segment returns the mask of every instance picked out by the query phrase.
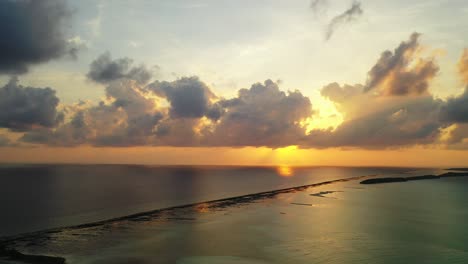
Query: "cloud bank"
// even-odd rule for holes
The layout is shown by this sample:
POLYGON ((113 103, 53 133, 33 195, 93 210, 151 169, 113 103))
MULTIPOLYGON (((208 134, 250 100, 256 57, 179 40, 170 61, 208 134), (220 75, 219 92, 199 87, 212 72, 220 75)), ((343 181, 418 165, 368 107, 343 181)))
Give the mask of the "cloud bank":
MULTIPOLYGON (((147 69, 144 65, 133 67, 131 59, 125 58, 113 60, 108 52, 91 62, 88 78, 104 85, 106 97, 96 104, 85 102, 59 107, 55 92, 49 88, 24 87, 18 84, 18 79, 13 79, 0 90, 0 126, 13 131, 24 131, 18 142, 25 144, 42 144, 52 146, 76 146, 83 145, 120 147, 133 146, 182 146, 201 147, 220 146, 239 147, 248 146, 273 148, 294 145, 304 148, 324 148, 335 147, 376 149, 438 144, 453 148, 468 148, 468 86, 463 94, 444 100, 435 98, 430 92, 430 85, 439 68, 434 58, 422 57, 418 34, 414 33, 393 51, 384 51, 371 68, 364 84, 346 85, 331 83, 321 89, 321 95, 333 103, 343 117, 343 122, 335 128, 323 129, 307 129, 315 120, 311 100, 299 91, 282 91, 278 83, 267 80, 239 90, 236 96, 228 99, 218 95, 204 82, 197 77, 185 77, 170 81, 152 81, 150 74, 143 78, 133 69, 147 69)), ((459 61, 460 76, 464 74, 464 65, 459 61)))

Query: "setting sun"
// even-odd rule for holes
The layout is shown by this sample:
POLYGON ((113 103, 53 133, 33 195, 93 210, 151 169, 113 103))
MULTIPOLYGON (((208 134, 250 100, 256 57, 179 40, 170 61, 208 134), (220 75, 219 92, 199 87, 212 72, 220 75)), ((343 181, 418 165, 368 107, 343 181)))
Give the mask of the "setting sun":
POLYGON ((294 164, 297 160, 297 156, 296 158, 297 152, 298 147, 293 145, 291 146, 275 149, 273 151, 274 155, 272 159, 273 159, 273 163, 280 164, 287 164, 291 165, 291 163, 294 164))

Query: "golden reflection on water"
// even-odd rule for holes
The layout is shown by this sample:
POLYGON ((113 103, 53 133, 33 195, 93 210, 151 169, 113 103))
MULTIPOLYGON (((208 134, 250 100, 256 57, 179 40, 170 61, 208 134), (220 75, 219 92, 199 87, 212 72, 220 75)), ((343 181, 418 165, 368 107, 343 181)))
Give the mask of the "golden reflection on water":
POLYGON ((281 176, 286 177, 290 177, 294 176, 294 172, 292 168, 290 166, 284 165, 282 165, 277 167, 277 173, 281 176))
POLYGON ((195 208, 198 213, 206 213, 210 212, 209 205, 208 203, 204 203, 197 205, 195 208))

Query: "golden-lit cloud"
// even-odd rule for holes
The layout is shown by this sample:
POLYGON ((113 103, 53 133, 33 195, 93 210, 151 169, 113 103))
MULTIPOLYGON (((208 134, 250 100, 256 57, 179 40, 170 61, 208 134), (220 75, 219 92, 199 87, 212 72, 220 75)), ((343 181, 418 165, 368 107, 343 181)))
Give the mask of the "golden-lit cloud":
MULTIPOLYGON (((81 102, 70 105, 58 105, 58 100, 47 104, 48 113, 40 109, 21 114, 20 119, 11 121, 17 117, 10 112, 7 99, 0 99, 0 107, 9 123, 0 125, 14 133, 12 125, 33 118, 38 114, 50 113, 49 123, 35 121, 14 144, 26 146, 79 146, 86 145, 102 147, 165 146, 190 147, 266 147, 275 149, 275 163, 280 164, 290 164, 296 162, 286 153, 295 152, 295 148, 327 148, 344 147, 377 149, 439 144, 458 144, 465 139, 463 125, 466 121, 468 92, 445 101, 436 98, 430 93, 429 86, 439 68, 434 58, 421 58, 419 34, 413 33, 408 41, 403 41, 393 52, 385 51, 370 70, 366 84, 344 85, 330 83, 321 89, 321 96, 327 100, 333 110, 324 117, 320 109, 312 108, 313 102, 298 90, 290 91, 281 90, 280 83, 269 80, 252 84, 249 88, 241 88, 235 96, 228 98, 218 95, 204 82, 197 77, 184 77, 171 81, 152 81, 144 65, 133 67, 131 58, 112 59, 109 53, 100 56, 91 63, 88 78, 103 85, 106 97, 96 104, 81 102), (451 133, 446 133, 446 127, 457 125, 451 133), (451 135, 452 140, 440 140, 451 135)), ((20 86, 17 79, 12 79, 16 87, 12 90, 12 82, 0 90, 0 92, 10 94, 14 91, 16 95, 31 93, 45 95, 45 90, 53 94, 53 90, 20 86)))
POLYGON ((426 58, 422 58, 418 56, 421 52, 421 47, 419 43, 420 33, 413 33, 408 41, 403 42, 392 52, 388 50, 383 52, 377 62, 369 72, 366 87, 366 91, 375 90, 379 93, 389 96, 402 96, 414 94, 417 95, 427 93, 430 81, 433 79, 439 70, 439 67, 435 63, 433 57, 426 58))
MULTIPOLYGON (((153 11, 180 12, 169 7, 159 8, 161 3, 148 3, 152 8, 131 10, 132 16, 140 14, 151 27, 141 27, 141 20, 129 18, 125 5, 111 5, 122 19, 110 21, 112 16, 104 16, 111 6, 100 4, 84 8, 77 1, 71 9, 64 1, 0 1, 0 10, 9 10, 8 15, 0 18, 0 31, 4 40, 0 44, 0 73, 4 84, 0 85, 0 154, 2 161, 127 163, 276 165, 278 175, 293 176, 295 165, 425 165, 430 158, 433 165, 462 164, 468 148, 468 49, 464 49, 458 62, 452 58, 454 41, 447 36, 461 35, 457 30, 444 32, 443 38, 436 33, 426 40, 435 48, 422 45, 425 37, 417 32, 400 41, 401 28, 427 28, 397 22, 393 26, 386 7, 376 17, 371 5, 368 9, 358 1, 343 5, 327 0, 310 0, 310 11, 302 2, 304 13, 297 13, 298 9, 275 4, 252 4, 247 10, 232 5, 232 11, 222 17, 209 16, 223 4, 209 5, 183 16, 193 22, 198 34, 187 35, 186 22, 173 24, 172 16, 154 16, 153 11), (338 35, 343 26, 362 17, 366 8, 366 18, 360 29, 349 34, 338 35), (455 65, 464 90, 452 95, 456 84, 448 89, 453 68, 447 64, 455 65), (437 40, 443 39, 448 60, 441 58, 437 40), (222 27, 215 26, 210 19, 192 19, 193 14, 216 18, 222 27), (333 37, 338 41, 323 42, 319 33, 325 28, 325 39, 333 37), (442 99, 433 94, 434 89, 447 91, 442 99), (315 14, 317 25, 302 23, 309 20, 315 14), (153 63, 163 64, 161 72, 153 63), (393 46, 379 48, 391 41, 393 46), (86 47, 84 54, 77 51, 86 47), (79 60, 65 59, 78 56, 79 60)), ((451 20, 429 16, 424 26, 443 23, 451 20)))

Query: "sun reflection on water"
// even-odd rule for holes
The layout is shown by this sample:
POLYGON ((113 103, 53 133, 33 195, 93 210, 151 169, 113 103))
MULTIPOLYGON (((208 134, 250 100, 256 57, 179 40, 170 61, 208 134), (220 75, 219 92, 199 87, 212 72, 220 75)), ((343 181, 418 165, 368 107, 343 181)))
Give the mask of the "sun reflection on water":
POLYGON ((281 176, 285 177, 289 177, 294 176, 294 172, 292 168, 290 166, 284 165, 282 165, 277 167, 277 173, 281 176))

